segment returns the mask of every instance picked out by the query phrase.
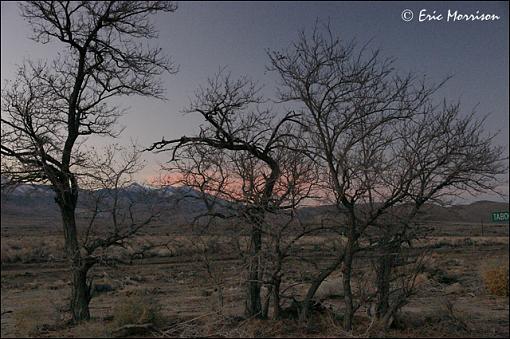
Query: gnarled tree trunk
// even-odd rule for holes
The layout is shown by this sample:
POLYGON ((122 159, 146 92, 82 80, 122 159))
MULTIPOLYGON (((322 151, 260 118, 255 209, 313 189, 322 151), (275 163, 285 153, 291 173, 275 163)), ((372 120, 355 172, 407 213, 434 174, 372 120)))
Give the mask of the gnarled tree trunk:
POLYGON ((90 319, 89 304, 91 297, 89 287, 87 284, 87 277, 88 269, 85 265, 80 267, 73 267, 72 274, 73 280, 71 300, 71 308, 73 319, 76 322, 90 319))
POLYGON ((65 240, 65 245, 66 255, 71 264, 72 286, 70 309, 74 321, 77 322, 90 319, 89 305, 90 299, 90 292, 87 283, 87 274, 92 264, 84 262, 80 250, 78 241, 75 214, 78 193, 76 188, 64 184, 64 189, 57 193, 56 201, 60 208, 62 217, 65 240))

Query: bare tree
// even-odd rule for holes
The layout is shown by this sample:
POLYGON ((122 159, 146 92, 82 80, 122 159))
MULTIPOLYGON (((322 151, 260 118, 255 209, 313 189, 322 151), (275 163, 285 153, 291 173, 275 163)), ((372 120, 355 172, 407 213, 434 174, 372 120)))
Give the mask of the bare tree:
POLYGON ((71 260, 73 286, 71 308, 75 322, 89 318, 86 272, 90 263, 81 255, 76 225, 75 211, 78 199, 78 179, 75 172, 88 157, 80 148, 86 136, 95 135, 117 136, 119 131, 115 129, 117 119, 122 112, 117 106, 111 105, 109 99, 120 96, 137 95, 162 98, 162 90, 159 76, 164 72, 174 72, 175 68, 162 54, 160 49, 147 46, 140 41, 157 37, 157 33, 149 18, 158 12, 174 12, 177 6, 171 2, 157 1, 121 1, 80 2, 60 1, 34 1, 21 4, 21 13, 32 27, 34 40, 40 43, 57 42, 63 47, 61 53, 50 63, 27 63, 19 68, 17 80, 8 84, 2 94, 2 135, 1 139, 2 173, 10 182, 49 182, 56 194, 56 201, 61 210, 67 257, 71 260))
POLYGON ((368 231, 374 234, 379 234, 375 247, 379 254, 375 267, 377 286, 377 295, 375 316, 385 330, 389 325, 389 320, 407 301, 407 297, 414 293, 414 279, 419 271, 422 263, 419 255, 424 249, 412 249, 412 242, 427 233, 427 228, 416 226, 413 220, 425 203, 444 203, 461 193, 474 194, 488 190, 493 190, 498 180, 498 175, 505 173, 507 169, 503 163, 505 159, 502 147, 493 146, 493 136, 483 132, 483 120, 476 120, 473 114, 461 117, 459 104, 449 105, 443 104, 427 114, 406 121, 392 132, 398 137, 393 147, 398 150, 393 159, 397 165, 412 174, 407 179, 407 195, 397 207, 390 211, 384 220, 380 220, 378 232, 368 231), (413 270, 402 273, 400 267, 409 265, 409 261, 415 265, 413 270), (391 291, 391 283, 399 278, 400 285, 391 291))
MULTIPOLYGON (((223 149, 218 149, 202 144, 190 143, 177 151, 172 165, 167 167, 169 184, 182 185, 188 189, 194 189, 185 195, 186 199, 196 199, 206 207, 205 211, 194 218, 194 233, 211 240, 218 231, 232 241, 223 243, 227 250, 239 257, 243 266, 249 272, 252 256, 249 246, 244 240, 250 234, 253 221, 251 214, 254 209, 260 209, 260 196, 264 186, 265 165, 249 155, 223 149)), ((272 308, 272 317, 276 319, 280 318, 283 302, 282 298, 284 290, 282 286, 288 281, 285 276, 288 263, 299 256, 300 249, 299 241, 304 237, 326 231, 324 225, 305 224, 300 222, 297 208, 302 206, 305 199, 312 199, 317 185, 317 170, 313 162, 299 151, 302 140, 297 133, 295 138, 288 140, 284 149, 279 149, 274 155, 279 165, 281 174, 276 183, 270 208, 265 211, 264 219, 258 221, 257 227, 261 233, 261 246, 257 257, 259 268, 257 281, 267 292, 260 294, 261 304, 260 318, 268 318, 272 308)), ((209 272, 212 265, 211 258, 206 256, 201 258, 209 272)), ((204 251, 205 256, 211 254, 204 251)))
POLYGON ((302 193, 308 190, 300 185, 310 184, 303 182, 306 170, 304 165, 299 176, 297 171, 290 173, 285 165, 298 164, 289 154, 304 147, 299 146, 295 126, 299 126, 298 115, 291 111, 281 116, 270 111, 259 109, 262 102, 255 84, 245 77, 234 81, 221 70, 214 78, 210 79, 206 88, 200 88, 188 112, 200 113, 207 124, 201 127, 197 136, 161 141, 154 144, 148 149, 158 151, 169 151, 172 155, 171 161, 176 161, 178 173, 184 174, 184 183, 235 204, 235 215, 249 225, 249 249, 247 259, 248 272, 247 283, 246 316, 263 317, 261 297, 263 236, 269 233, 268 215, 283 209, 290 209, 296 206, 302 198, 302 193))
POLYGON ((80 184, 80 198, 79 211, 76 215, 82 227, 78 230, 80 251, 83 262, 88 264, 83 267, 84 278, 87 282, 87 296, 89 301, 92 297, 93 277, 87 277, 87 273, 95 264, 110 265, 113 261, 113 257, 110 253, 112 249, 133 247, 134 237, 140 234, 146 226, 154 222, 159 217, 161 205, 160 195, 158 191, 142 185, 134 184, 134 176, 143 169, 144 163, 141 158, 141 152, 135 145, 128 149, 115 144, 104 147, 105 151, 90 150, 88 158, 75 173, 80 184))
MULTIPOLYGON (((352 264, 355 254, 361 251, 360 241, 372 226, 379 224, 397 207, 410 202, 413 208, 404 215, 411 219, 424 203, 466 190, 494 189, 498 175, 505 172, 502 149, 492 145, 492 136, 484 135, 483 124, 470 116, 462 119, 458 105, 450 106, 433 105, 433 95, 442 84, 431 86, 411 75, 400 76, 396 73, 392 59, 381 59, 379 51, 369 52, 366 45, 358 49, 354 42, 345 43, 334 37, 329 28, 316 24, 311 36, 301 32, 297 41, 287 50, 280 52, 270 52, 271 68, 280 78, 280 97, 282 101, 301 104, 303 117, 309 127, 309 151, 323 170, 325 186, 339 212, 345 216, 339 220, 339 226, 347 240, 345 248, 332 265, 321 273, 311 287, 307 296, 312 295, 318 284, 340 264, 343 275, 345 311, 344 326, 347 331, 351 329, 355 306, 351 289, 352 264)), ((302 316, 307 317, 309 301, 307 297, 302 316)))

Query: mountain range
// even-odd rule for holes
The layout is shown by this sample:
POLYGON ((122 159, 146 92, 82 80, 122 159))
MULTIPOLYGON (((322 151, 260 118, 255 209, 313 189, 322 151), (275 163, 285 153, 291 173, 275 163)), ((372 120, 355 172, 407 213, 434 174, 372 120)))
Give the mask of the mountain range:
MULTIPOLYGON (((16 225, 20 224, 27 225, 31 223, 38 224, 55 224, 55 218, 59 216, 59 210, 54 200, 54 193, 50 186, 33 184, 22 184, 10 189, 2 189, 1 198, 1 212, 2 224, 16 225)), ((144 195, 148 192, 153 196, 157 196, 165 214, 165 222, 175 225, 189 223, 195 216, 205 213, 207 209, 198 191, 188 187, 175 187, 169 186, 161 188, 155 188, 134 183, 119 190, 119 196, 142 200, 142 210, 146 202, 144 195), (175 206, 175 208, 165 208, 165 206, 175 206)), ((473 203, 445 206, 429 204, 424 207, 420 214, 420 220, 427 222, 491 223, 491 212, 508 211, 509 203, 489 201, 478 201, 473 203)), ((303 207, 298 211, 303 222, 318 220, 322 216, 335 210, 332 206, 323 205, 303 207)), ((85 198, 87 191, 82 191, 80 195, 82 202, 85 198)), ((85 208, 79 203, 77 211, 79 212, 85 208)), ((230 204, 225 201, 220 201, 221 204, 230 204)))

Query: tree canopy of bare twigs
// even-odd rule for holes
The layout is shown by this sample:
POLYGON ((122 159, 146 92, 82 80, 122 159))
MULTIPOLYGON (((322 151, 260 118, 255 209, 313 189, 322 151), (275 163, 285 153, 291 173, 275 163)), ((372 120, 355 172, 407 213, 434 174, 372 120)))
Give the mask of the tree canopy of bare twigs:
POLYGON ((250 239, 248 262, 246 312, 247 316, 265 316, 262 307, 260 288, 262 284, 261 261, 264 236, 279 234, 276 227, 269 222, 269 214, 284 210, 291 210, 297 207, 303 199, 311 196, 317 176, 311 161, 301 153, 303 140, 299 136, 302 128, 299 122, 299 115, 292 111, 280 116, 273 111, 260 108, 263 101, 258 94, 257 86, 247 78, 233 79, 222 70, 208 82, 207 86, 199 89, 187 112, 202 114, 206 124, 200 127, 199 133, 193 137, 184 136, 178 139, 161 141, 153 144, 149 149, 159 152, 164 151, 171 153, 174 174, 178 176, 181 183, 196 188, 210 197, 209 216, 222 216, 211 208, 214 201, 229 201, 233 210, 229 214, 241 219, 243 223, 250 225, 249 235, 250 239))

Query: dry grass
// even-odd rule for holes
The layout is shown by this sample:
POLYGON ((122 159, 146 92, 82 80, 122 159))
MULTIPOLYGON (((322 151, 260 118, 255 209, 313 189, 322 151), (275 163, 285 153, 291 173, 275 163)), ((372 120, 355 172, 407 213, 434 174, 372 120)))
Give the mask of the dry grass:
POLYGON ((60 238, 54 237, 20 238, 14 238, 2 239, 1 246, 1 263, 15 263, 19 262, 24 263, 36 263, 47 262, 61 259, 63 252, 63 242, 60 238))
POLYGON ((106 338, 111 336, 110 332, 103 322, 91 320, 87 322, 83 322, 73 327, 73 336, 79 338, 106 338))
POLYGON ((45 308, 40 305, 34 304, 15 311, 14 314, 14 321, 17 335, 21 337, 37 337, 46 331, 55 328, 60 318, 56 310, 45 308))
POLYGON ((18 336, 25 336, 30 337, 37 336, 40 327, 42 324, 38 319, 39 311, 33 307, 29 307, 21 310, 15 313, 14 316, 15 325, 18 336))
POLYGON ((509 238, 506 236, 480 237, 473 237, 451 236, 436 236, 432 237, 429 237, 416 243, 422 246, 427 246, 435 248, 446 247, 452 247, 475 246, 483 246, 500 245, 509 244, 509 238))
MULTIPOLYGON (((192 256, 199 254, 207 247, 215 254, 226 254, 235 252, 231 240, 228 236, 165 235, 161 236, 148 235, 132 238, 126 248, 116 248, 108 250, 108 258, 127 262, 131 259, 142 258, 142 256, 134 255, 144 249, 143 258, 192 256)), ((53 235, 42 237, 15 237, 1 238, 1 263, 37 263, 63 260, 63 239, 59 236, 53 235)), ((427 245, 433 247, 489 246, 488 245, 509 244, 508 237, 500 236, 496 237, 431 237, 423 241, 418 245, 427 245)), ((332 238, 325 236, 307 236, 296 242, 296 246, 301 249, 307 249, 315 251, 335 250, 342 246, 339 238, 332 238)), ((241 236, 240 242, 246 245, 247 241, 241 236)))

